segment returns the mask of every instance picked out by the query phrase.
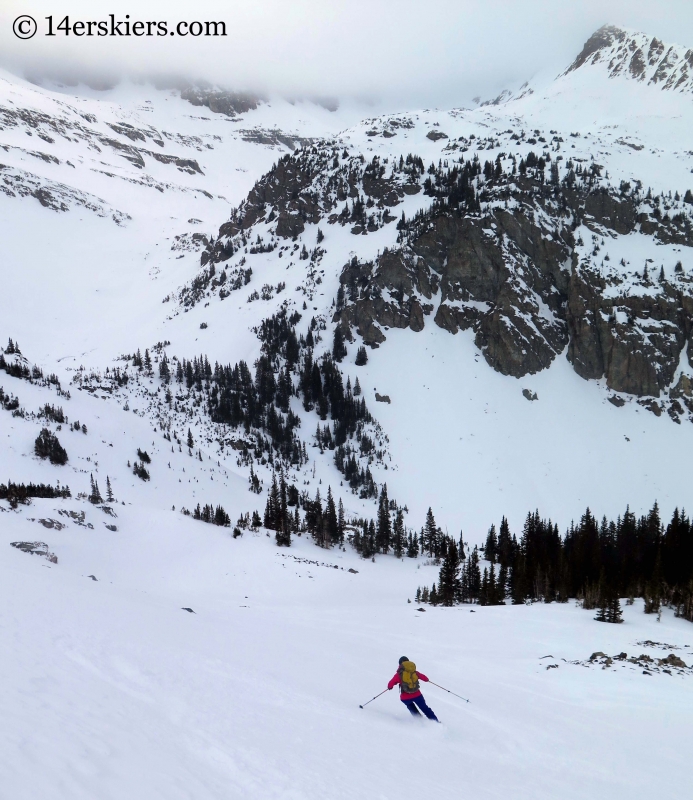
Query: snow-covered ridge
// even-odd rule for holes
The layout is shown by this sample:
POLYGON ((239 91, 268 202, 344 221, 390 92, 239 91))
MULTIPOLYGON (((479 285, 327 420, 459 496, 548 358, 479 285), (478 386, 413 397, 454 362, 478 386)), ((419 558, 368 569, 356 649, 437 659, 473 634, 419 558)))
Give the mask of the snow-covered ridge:
POLYGON ((693 92, 693 50, 679 45, 665 43, 644 33, 621 29, 613 26, 604 26, 594 33, 586 42, 584 48, 564 74, 567 74, 586 65, 598 65, 606 69, 610 77, 624 76, 648 84, 658 86, 662 89, 689 93, 693 92))

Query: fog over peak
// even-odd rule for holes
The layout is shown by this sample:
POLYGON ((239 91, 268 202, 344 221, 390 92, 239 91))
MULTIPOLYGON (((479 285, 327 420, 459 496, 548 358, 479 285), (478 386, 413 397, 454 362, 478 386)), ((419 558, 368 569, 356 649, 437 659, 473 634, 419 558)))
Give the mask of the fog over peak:
POLYGON ((684 0, 671 0, 647 6, 621 0, 586 0, 577 3, 564 0, 525 0, 511 4, 504 0, 334 0, 328 3, 309 0, 202 1, 191 4, 144 0, 130 6, 70 0, 57 4, 52 0, 4 0, 0 15, 0 64, 31 79, 52 78, 71 83, 83 81, 104 88, 123 77, 148 78, 175 83, 204 80, 231 89, 305 97, 369 98, 388 105, 449 107, 469 103, 474 96, 489 98, 507 86, 515 87, 540 72, 553 77, 573 60, 588 37, 604 23, 644 31, 668 42, 693 45, 693 6, 684 0), (45 36, 48 15, 53 15, 55 26, 67 14, 71 21, 108 20, 110 12, 118 19, 165 21, 172 27, 179 21, 224 21, 227 37, 156 36, 148 37, 107 37, 45 36), (40 24, 38 34, 25 42, 12 34, 12 21, 21 14, 30 14, 40 24))

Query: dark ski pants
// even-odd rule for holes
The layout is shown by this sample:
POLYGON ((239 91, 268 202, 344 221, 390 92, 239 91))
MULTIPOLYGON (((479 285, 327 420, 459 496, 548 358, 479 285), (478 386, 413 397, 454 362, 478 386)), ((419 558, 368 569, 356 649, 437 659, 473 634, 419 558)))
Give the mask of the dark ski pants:
POLYGON ((420 716, 419 708, 427 718, 434 721, 439 721, 431 708, 427 704, 422 694, 417 697, 412 699, 402 701, 413 716, 420 716))

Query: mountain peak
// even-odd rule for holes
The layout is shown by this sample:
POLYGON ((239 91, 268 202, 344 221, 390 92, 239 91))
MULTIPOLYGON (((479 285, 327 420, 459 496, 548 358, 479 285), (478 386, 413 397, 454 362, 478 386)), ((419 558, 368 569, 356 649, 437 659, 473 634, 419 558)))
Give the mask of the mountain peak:
POLYGON ((670 45, 646 34, 622 29, 615 26, 607 25, 598 29, 586 42, 582 50, 575 60, 563 74, 567 74, 587 65, 600 65, 607 68, 609 77, 624 76, 628 78, 649 84, 658 85, 663 89, 689 93, 693 92, 693 50, 680 45, 670 45))

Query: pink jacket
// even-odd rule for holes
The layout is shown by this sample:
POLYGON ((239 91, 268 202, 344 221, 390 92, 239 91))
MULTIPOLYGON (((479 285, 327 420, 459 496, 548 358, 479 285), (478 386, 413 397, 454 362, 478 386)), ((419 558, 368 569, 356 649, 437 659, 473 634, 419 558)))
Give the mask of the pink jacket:
MULTIPOLYGON (((415 693, 410 693, 402 691, 401 682, 401 677, 398 670, 388 684, 388 689, 392 689, 395 685, 400 684, 400 699, 404 701, 413 699, 418 697, 422 694, 418 689, 415 693)), ((419 671, 417 670, 416 674, 418 675, 419 679, 425 682, 429 681, 428 677, 419 671)))

